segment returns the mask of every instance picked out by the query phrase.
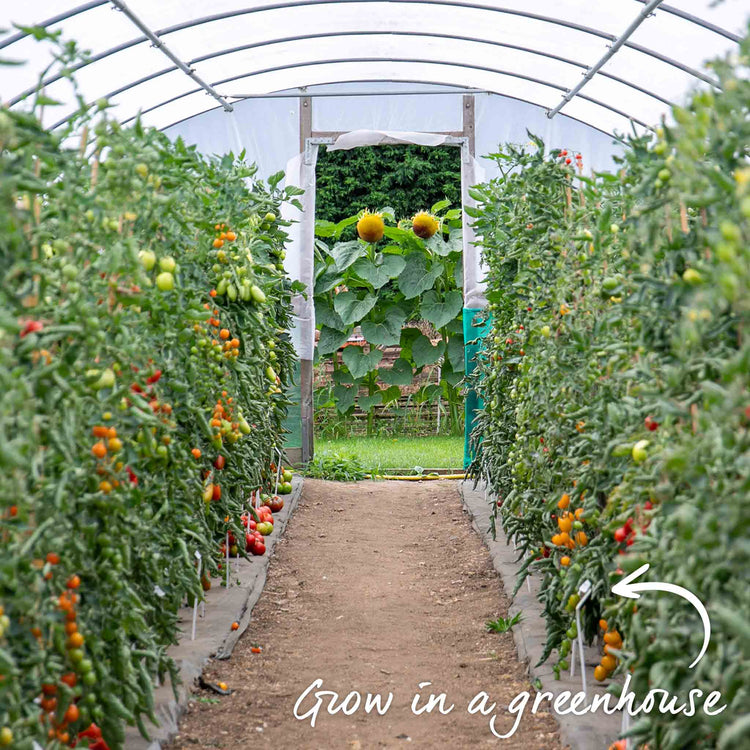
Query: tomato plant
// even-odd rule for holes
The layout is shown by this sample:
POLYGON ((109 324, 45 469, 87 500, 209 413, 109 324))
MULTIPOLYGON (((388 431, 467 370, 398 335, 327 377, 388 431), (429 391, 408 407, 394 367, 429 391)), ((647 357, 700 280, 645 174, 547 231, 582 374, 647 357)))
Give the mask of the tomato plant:
POLYGON ((278 189, 281 174, 263 184, 241 155, 210 158, 139 123, 124 128, 102 107, 80 111, 64 135, 79 140, 75 150, 41 127, 34 112, 1 111, 0 126, 0 566, 0 741, 21 748, 68 745, 93 723, 97 730, 83 735, 100 747, 122 748, 126 723, 148 732, 143 720, 154 719, 153 678, 178 677, 166 648, 178 639, 178 609, 188 597, 200 597, 219 567, 215 552, 229 525, 239 537, 250 490, 271 486, 270 451, 281 445, 294 357, 290 337, 292 284, 283 271, 285 224, 277 218, 282 200, 294 200, 295 188, 278 189), (227 272, 238 293, 210 294, 227 272), (200 580, 194 562, 197 551, 210 566, 200 580), (270 352, 274 362, 272 380, 267 371, 270 352), (223 232, 222 251, 214 246, 223 232))
POLYGON ((583 611, 586 639, 602 630, 605 649, 594 676, 604 682, 615 671, 632 672, 632 686, 642 697, 652 687, 685 697, 690 689, 719 690, 728 708, 718 715, 671 716, 653 712, 635 724, 631 736, 653 748, 739 746, 747 735, 745 707, 750 654, 747 643, 750 597, 747 581, 750 516, 747 470, 750 442, 750 349, 747 339, 750 291, 750 134, 746 124, 750 85, 729 60, 712 64, 723 90, 697 92, 655 134, 626 140, 618 172, 584 176, 582 164, 532 138, 533 148, 506 146, 498 159, 502 177, 476 189, 483 202, 473 213, 489 269, 488 313, 493 320, 475 380, 484 400, 475 437, 479 453, 471 471, 487 480, 501 500, 493 506, 505 530, 524 554, 520 582, 533 570, 543 577, 540 595, 549 633, 544 658, 553 657, 556 671, 564 668, 575 632, 574 615, 578 587, 588 578, 595 588, 583 611), (636 602, 611 595, 612 584, 648 561, 648 580, 673 582, 695 593, 706 605, 713 626, 709 651, 693 670, 688 667, 701 647, 703 628, 696 611, 678 596, 646 593, 636 602))

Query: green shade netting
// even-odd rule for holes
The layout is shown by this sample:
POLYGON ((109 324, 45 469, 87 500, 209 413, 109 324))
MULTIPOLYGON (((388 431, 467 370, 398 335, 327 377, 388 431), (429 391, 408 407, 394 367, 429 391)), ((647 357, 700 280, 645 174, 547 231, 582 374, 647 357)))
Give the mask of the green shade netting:
MULTIPOLYGON (((481 309, 463 308, 463 329, 465 345, 465 372, 468 376, 476 367, 476 356, 482 347, 484 338, 491 328, 491 316, 481 323, 480 318, 481 309)), ((474 456, 470 444, 470 436, 474 426, 477 411, 483 407, 482 400, 473 389, 467 389, 465 396, 465 430, 464 469, 468 468, 474 456)))

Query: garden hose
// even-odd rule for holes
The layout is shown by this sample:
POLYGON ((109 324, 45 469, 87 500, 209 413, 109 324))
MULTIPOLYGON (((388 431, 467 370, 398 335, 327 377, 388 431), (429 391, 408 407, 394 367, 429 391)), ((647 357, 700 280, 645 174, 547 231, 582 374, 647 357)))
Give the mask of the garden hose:
POLYGON ((365 475, 366 479, 388 480, 411 481, 438 480, 451 480, 465 479, 466 477, 465 473, 461 473, 459 474, 454 474, 440 475, 436 474, 408 476, 400 475, 365 475))

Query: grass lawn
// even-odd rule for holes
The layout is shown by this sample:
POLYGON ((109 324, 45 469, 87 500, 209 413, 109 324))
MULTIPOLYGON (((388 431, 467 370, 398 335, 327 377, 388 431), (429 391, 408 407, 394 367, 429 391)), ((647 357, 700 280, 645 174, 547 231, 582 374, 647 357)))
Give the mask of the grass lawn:
POLYGON ((359 437, 331 440, 315 439, 315 456, 330 452, 339 452, 356 456, 368 470, 381 473, 394 469, 412 469, 417 466, 427 469, 446 468, 462 470, 464 442, 463 436, 436 436, 391 438, 385 437, 359 437))

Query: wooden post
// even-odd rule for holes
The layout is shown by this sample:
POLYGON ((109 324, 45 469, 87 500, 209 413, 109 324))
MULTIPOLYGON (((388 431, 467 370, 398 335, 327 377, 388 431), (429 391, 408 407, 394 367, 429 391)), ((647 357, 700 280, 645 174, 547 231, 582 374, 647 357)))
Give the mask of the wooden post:
POLYGON ((469 154, 473 157, 475 156, 475 100, 474 95, 463 95, 463 135, 468 138, 469 154))

